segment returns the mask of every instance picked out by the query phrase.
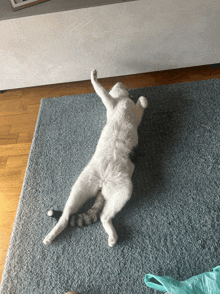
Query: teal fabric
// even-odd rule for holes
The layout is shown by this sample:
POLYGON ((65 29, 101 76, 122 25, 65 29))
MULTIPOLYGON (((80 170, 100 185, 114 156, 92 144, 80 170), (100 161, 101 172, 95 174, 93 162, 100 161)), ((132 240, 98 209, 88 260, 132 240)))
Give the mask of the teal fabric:
POLYGON ((212 272, 206 272, 196 276, 194 276, 183 282, 175 280, 170 277, 161 277, 154 275, 148 273, 145 277, 145 282, 148 287, 164 292, 168 292, 170 294, 216 294, 220 293, 220 266, 216 266, 212 272), (152 278, 159 282, 159 284, 152 281, 152 278))
POLYGON ((62 210, 68 198, 71 188, 79 174, 90 159, 95 150, 100 133, 106 121, 106 114, 104 106, 96 94, 92 94, 43 99, 41 104, 25 177, 0 289, 0 294, 63 294, 71 290, 84 294, 157 294, 156 290, 148 288, 143 280, 146 273, 152 273, 158 276, 169 276, 176 280, 183 281, 210 270, 220 264, 220 86, 220 79, 206 81, 133 89, 129 90, 134 102, 142 95, 148 98, 149 105, 144 114, 143 120, 139 128, 139 146, 136 151, 135 170, 132 178, 133 186, 132 197, 119 214, 114 218, 113 223, 118 234, 118 243, 112 248, 108 247, 106 234, 100 222, 84 228, 66 228, 48 247, 41 242, 57 222, 46 215, 49 209, 62 210))

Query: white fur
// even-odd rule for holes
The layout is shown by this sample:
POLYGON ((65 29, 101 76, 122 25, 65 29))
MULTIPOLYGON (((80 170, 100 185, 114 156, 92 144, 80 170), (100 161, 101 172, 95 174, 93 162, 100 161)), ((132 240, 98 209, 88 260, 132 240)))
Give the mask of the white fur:
POLYGON ((134 169, 134 165, 129 158, 129 154, 133 148, 137 145, 138 141, 137 128, 141 121, 144 109, 147 105, 147 99, 144 97, 140 97, 136 105, 129 97, 129 93, 121 83, 117 83, 110 91, 109 93, 101 86, 97 80, 97 70, 91 71, 91 81, 95 91, 101 99, 107 110, 107 122, 102 132, 92 159, 82 172, 72 188, 70 195, 67 201, 62 215, 58 223, 46 237, 43 242, 47 245, 51 243, 58 234, 67 226, 70 215, 77 212, 82 205, 91 197, 95 197, 101 188, 105 200, 105 204, 100 217, 102 224, 108 236, 108 245, 113 246, 117 240, 117 235, 112 223, 112 219, 123 207, 130 198, 132 191, 132 186, 131 177, 134 169))

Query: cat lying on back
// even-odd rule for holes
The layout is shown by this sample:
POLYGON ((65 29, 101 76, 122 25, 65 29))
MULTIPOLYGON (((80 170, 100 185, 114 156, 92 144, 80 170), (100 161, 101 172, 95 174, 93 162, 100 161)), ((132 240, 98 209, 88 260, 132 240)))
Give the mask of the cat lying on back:
MULTIPOLYGON (((132 192, 132 186, 131 177, 134 170, 134 165, 130 160, 129 155, 132 150, 138 143, 138 137, 137 128, 141 121, 144 110, 147 106, 147 99, 141 96, 138 100, 136 104, 129 98, 129 94, 122 83, 118 83, 111 89, 109 93, 103 88, 97 80, 97 70, 91 71, 91 81, 95 91, 101 99, 107 110, 107 123, 103 129, 94 154, 91 160, 82 172, 73 186, 69 197, 67 201, 62 214, 57 224, 45 238, 43 242, 47 245, 51 243, 58 234, 60 234, 69 223, 75 225, 74 217, 69 217, 76 213, 85 202, 91 198, 97 196, 98 200, 91 209, 94 220, 97 220, 97 212, 101 211, 100 219, 105 230, 108 235, 108 245, 112 247, 117 242, 117 234, 112 223, 112 219, 124 206, 131 196, 132 192)), ((86 218, 89 223, 89 213, 81 215, 81 225, 86 218)), ((48 215, 52 216, 54 211, 49 211, 48 215)))

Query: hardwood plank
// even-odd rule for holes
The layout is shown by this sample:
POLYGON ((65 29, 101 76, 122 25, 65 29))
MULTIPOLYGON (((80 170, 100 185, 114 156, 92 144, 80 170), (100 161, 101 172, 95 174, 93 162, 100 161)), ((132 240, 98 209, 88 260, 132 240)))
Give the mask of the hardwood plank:
POLYGON ((11 169, 20 168, 26 168, 28 157, 28 155, 26 154, 24 155, 18 155, 10 156, 7 158, 6 165, 7 170, 11 169))
POLYGON ((22 93, 22 89, 13 89, 13 90, 2 92, 4 93, 0 94, 0 100, 4 99, 5 101, 12 100, 16 100, 21 98, 22 93))
POLYGON ((4 135, 8 135, 10 133, 11 125, 2 125, 0 128, 0 137, 4 135))
POLYGON ((0 103, 0 115, 1 117, 4 116, 16 114, 20 114, 25 113, 25 112, 22 101, 20 99, 17 99, 13 100, 1 100, 0 103))
POLYGON ((21 123, 25 125, 26 124, 32 123, 36 121, 37 115, 37 114, 30 113, 26 113, 21 115, 16 114, 14 115, 10 115, 0 116, 0 126, 5 125, 14 125, 21 123))
MULTIPOLYGON (((25 132, 30 133, 34 133, 35 128, 37 119, 29 123, 26 123, 26 125, 23 123, 14 124, 11 126, 10 133, 23 133, 25 129, 25 132)), ((20 143, 19 141, 18 143, 20 143)))
POLYGON ((19 133, 18 139, 18 143, 31 143, 33 138, 33 134, 30 132, 28 133, 19 133))
MULTIPOLYGON (((31 143, 19 143, 21 144, 17 144, 1 145, 0 148, 0 152, 1 156, 21 155, 29 154, 30 149, 31 145, 31 143)), ((25 128, 25 126, 22 127, 25 128)))
POLYGON ((13 134, 1 135, 0 140, 0 145, 5 145, 6 143, 9 144, 15 144, 17 143, 19 134, 13 133, 15 134, 11 133, 13 134))
MULTIPOLYGON (((4 265, 7 253, 7 251, 9 243, 12 230, 14 221, 16 215, 16 211, 11 211, 7 212, 2 209, 0 211, 0 279, 2 278, 3 268, 4 270, 4 265)), ((15 206, 17 206, 16 203, 15 206)), ((18 205, 18 200, 17 203, 18 205)))
POLYGON ((11 221, 4 217, 4 215, 7 212, 16 212, 18 203, 19 200, 18 195, 11 195, 13 194, 8 195, 3 193, 0 193, 0 199, 3 204, 1 210, 2 210, 0 220, 0 227, 2 227, 2 229, 5 225, 5 223, 9 222, 11 226, 11 221))
POLYGON ((1 188, 2 188, 9 183, 15 183, 13 182, 21 180, 21 175, 23 175, 22 170, 22 168, 9 168, 1 170, 0 171, 0 178, 2 183, 1 184, 1 188))
POLYGON ((19 197, 21 193, 23 182, 23 178, 21 181, 20 179, 15 182, 14 183, 10 182, 5 183, 3 187, 1 187, 0 193, 0 203, 2 198, 1 197, 6 196, 11 197, 15 197, 15 199, 19 199, 19 197), (1 196, 2 195, 4 196, 1 196))
POLYGON ((28 107, 32 106, 39 107, 35 109, 38 111, 36 112, 38 112, 41 101, 41 99, 44 97, 35 98, 37 97, 31 97, 31 95, 28 95, 25 99, 23 95, 22 97, 22 101, 23 107, 26 111, 26 113, 30 113, 29 112, 27 109, 28 107))
POLYGON ((6 167, 7 159, 9 158, 2 156, 0 156, 0 169, 4 169, 6 167))
POLYGON ((36 103, 38 104, 29 105, 31 104, 27 105, 26 112, 26 113, 30 113, 33 114, 34 113, 38 113, 39 111, 40 103, 36 103))

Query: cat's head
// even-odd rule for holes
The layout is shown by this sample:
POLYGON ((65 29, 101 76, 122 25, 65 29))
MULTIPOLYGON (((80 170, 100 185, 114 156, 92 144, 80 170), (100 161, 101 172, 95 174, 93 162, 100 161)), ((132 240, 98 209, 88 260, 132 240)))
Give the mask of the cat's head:
POLYGON ((114 98, 127 97, 129 98, 129 93, 125 87, 121 82, 116 83, 110 90, 109 93, 111 96, 112 97, 114 98))

